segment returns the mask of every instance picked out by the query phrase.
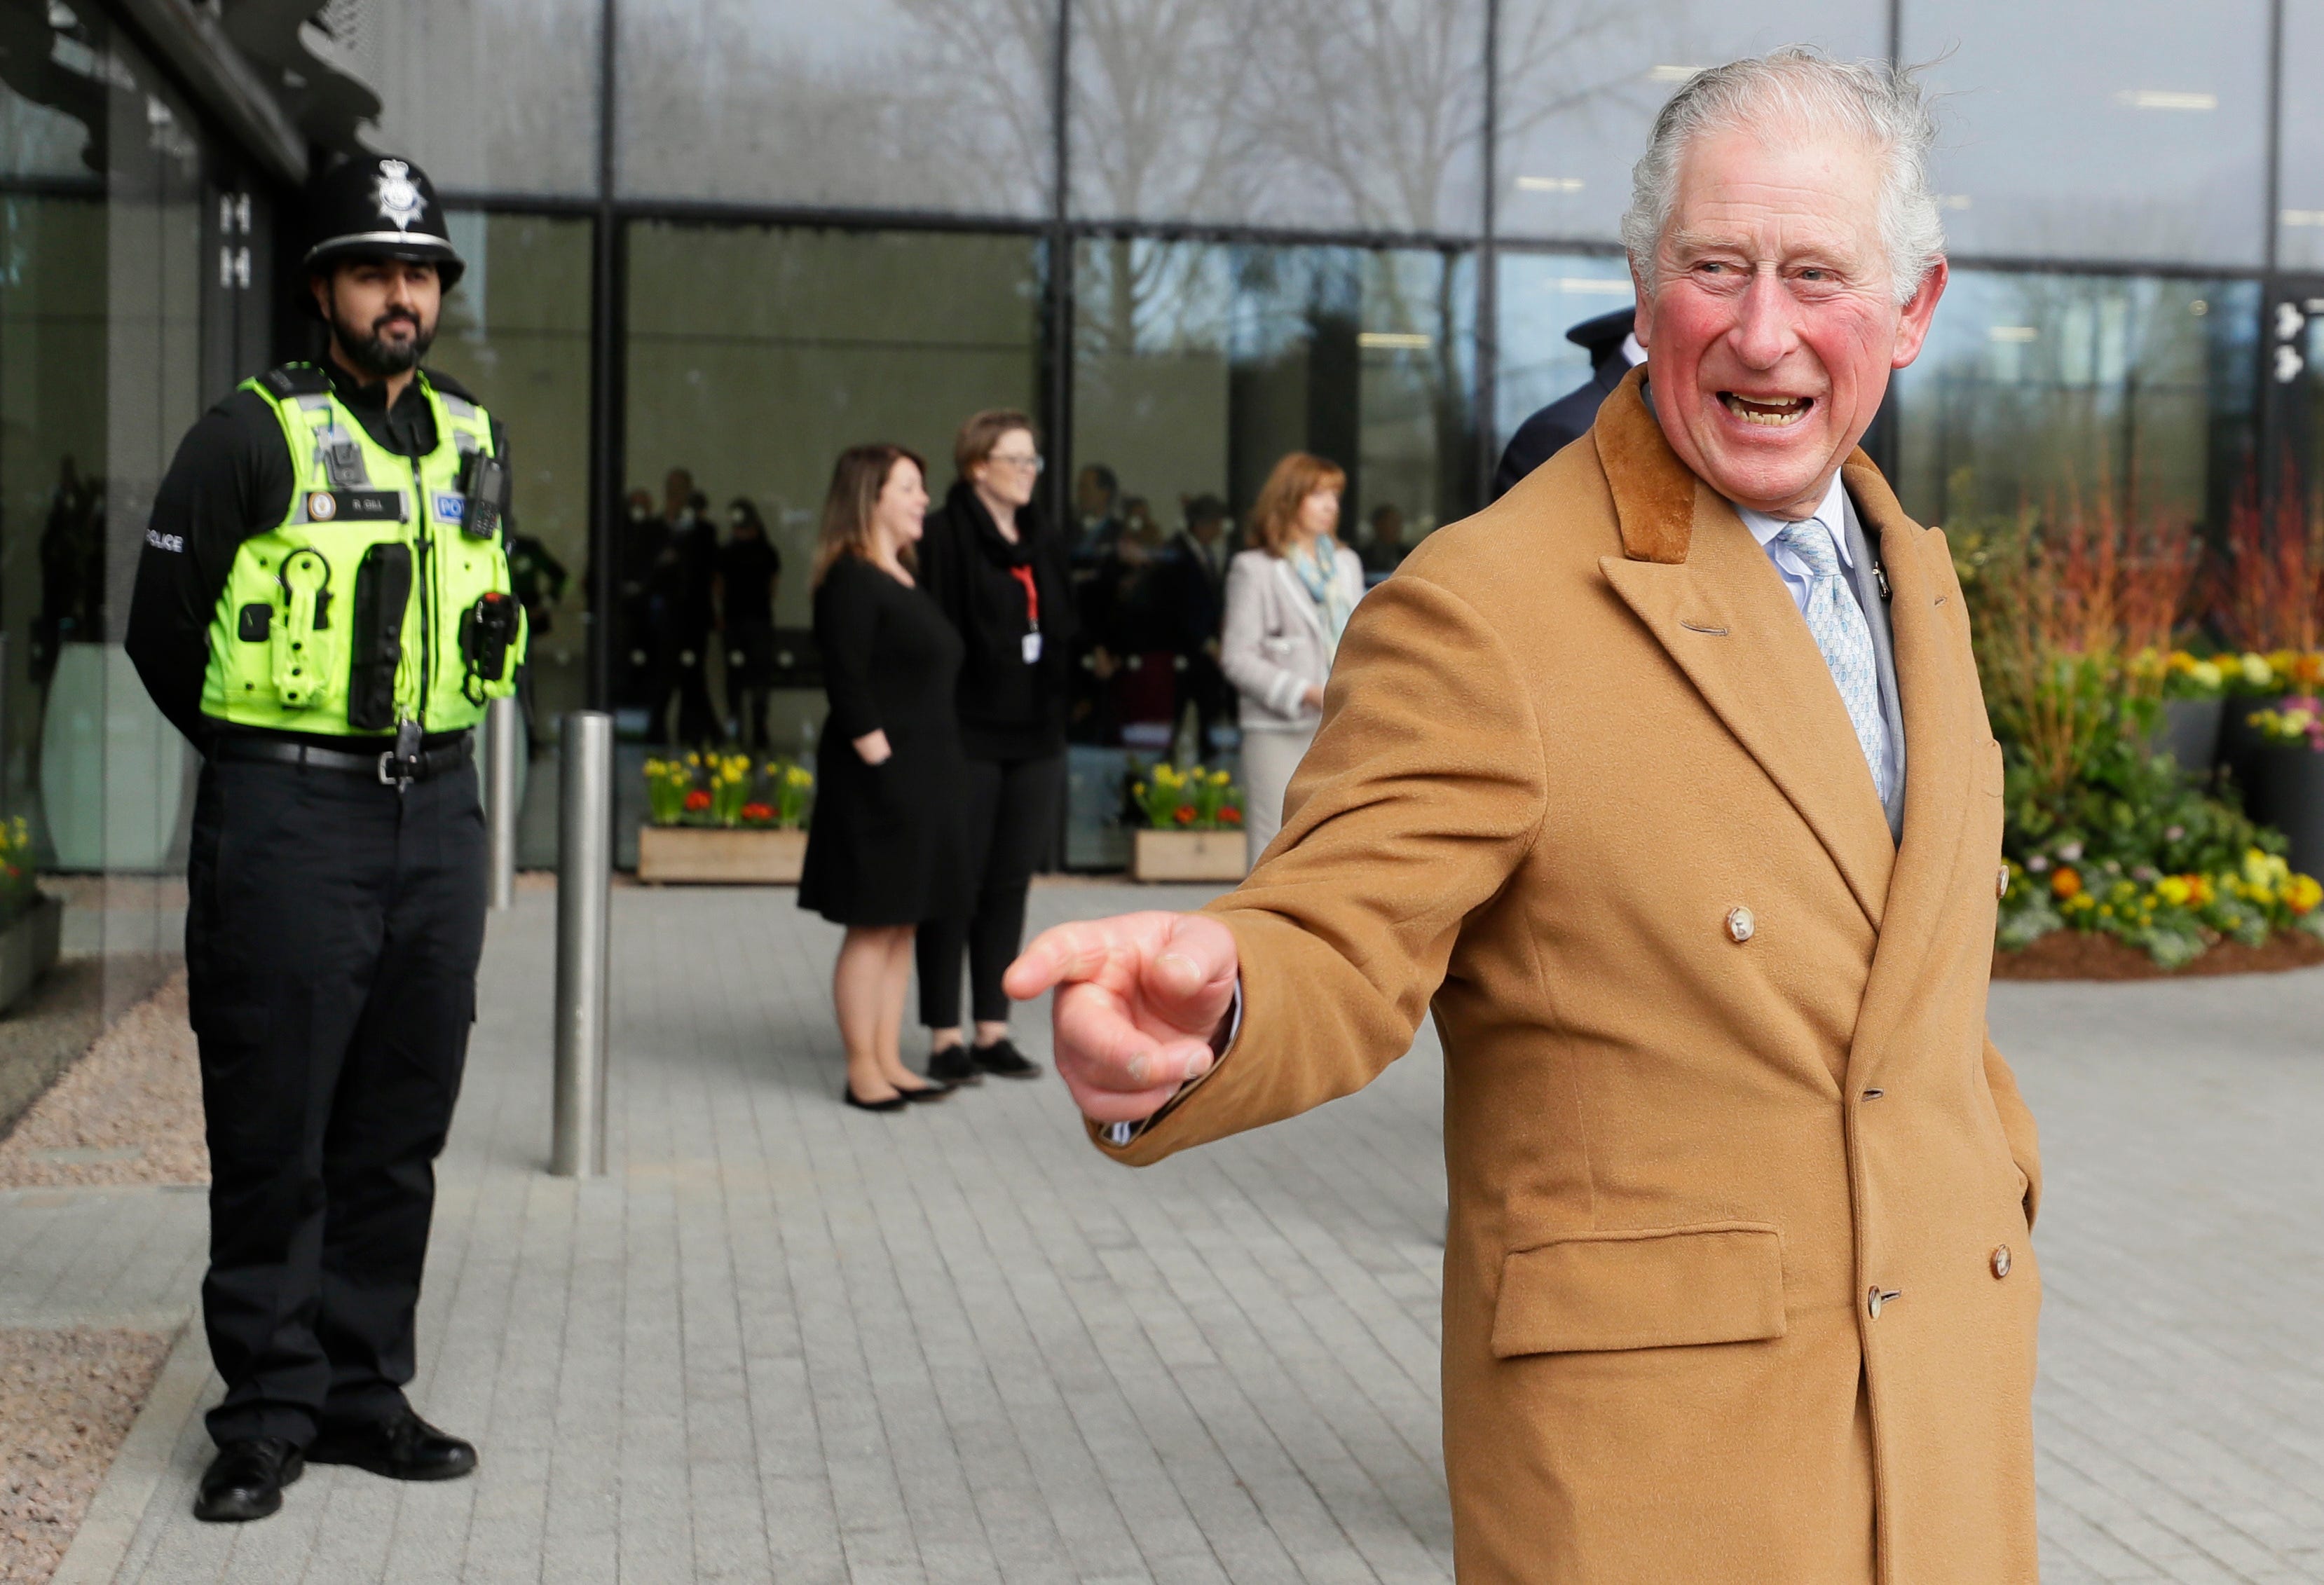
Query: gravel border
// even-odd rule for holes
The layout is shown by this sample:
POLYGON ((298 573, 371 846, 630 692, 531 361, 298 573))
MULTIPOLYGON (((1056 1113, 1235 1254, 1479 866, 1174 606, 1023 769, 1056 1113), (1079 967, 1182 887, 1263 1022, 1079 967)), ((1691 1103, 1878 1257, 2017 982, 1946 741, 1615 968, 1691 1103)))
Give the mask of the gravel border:
POLYGON ((208 1181, 196 1040, 187 1020, 186 977, 181 970, 115 1022, 28 1110, 0 1143, 0 1188, 170 1184, 199 1185, 208 1181))
POLYGON ((0 1329, 0 1447, 7 1450, 0 1473, 0 1580, 39 1585, 50 1580, 62 1560, 173 1344, 166 1334, 109 1328, 0 1329))

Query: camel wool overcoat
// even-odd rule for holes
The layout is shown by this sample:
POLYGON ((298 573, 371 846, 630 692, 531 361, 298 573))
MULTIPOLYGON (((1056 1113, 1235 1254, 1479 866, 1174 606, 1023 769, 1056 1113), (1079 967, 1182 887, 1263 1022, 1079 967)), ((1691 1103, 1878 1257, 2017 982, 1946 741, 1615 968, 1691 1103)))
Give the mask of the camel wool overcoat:
POLYGON ((1445 1055, 1444 1143, 1451 1209, 1443 1297, 1443 1399, 1457 1571, 1465 1585, 2011 1585, 2037 1579, 2030 1414, 2040 1283, 2028 1233, 2040 1185, 2034 1123, 1985 1027, 2003 822, 2003 761, 1982 705, 1961 594, 1942 533, 1911 522, 1860 450, 1842 475, 1888 584, 1908 771, 1902 842, 1893 837, 1836 686, 1782 579, 1729 505, 1677 460, 1641 393, 1642 369, 1609 399, 1594 429, 1483 513, 1434 533, 1359 608, 1339 650, 1322 728, 1290 789, 1285 826, 1247 882, 1212 907, 1240 948, 1243 1019, 1219 1064, 1113 1154, 1138 1164, 1351 1093, 1403 1052, 1432 1008, 1445 1055))

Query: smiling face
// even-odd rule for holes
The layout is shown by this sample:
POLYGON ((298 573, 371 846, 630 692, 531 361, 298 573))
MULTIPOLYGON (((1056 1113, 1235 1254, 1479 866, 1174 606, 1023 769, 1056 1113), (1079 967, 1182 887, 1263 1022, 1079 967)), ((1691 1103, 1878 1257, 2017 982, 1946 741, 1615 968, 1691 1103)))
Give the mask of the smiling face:
POLYGON ((1676 198, 1661 239, 1655 281, 1640 280, 1637 332, 1648 352, 1655 412, 1674 452, 1700 477, 1737 504, 1794 518, 1810 514, 1877 413, 1891 373, 1917 356, 1947 277, 1941 260, 1902 309, 1896 305, 1879 228, 1882 163, 1878 152, 1846 137, 1812 134, 1787 147, 1773 146, 1753 132, 1729 131, 1703 135, 1681 158, 1676 198))
POLYGON ((918 542, 922 537, 929 499, 919 467, 907 456, 893 460, 874 506, 873 534, 897 552, 918 542))

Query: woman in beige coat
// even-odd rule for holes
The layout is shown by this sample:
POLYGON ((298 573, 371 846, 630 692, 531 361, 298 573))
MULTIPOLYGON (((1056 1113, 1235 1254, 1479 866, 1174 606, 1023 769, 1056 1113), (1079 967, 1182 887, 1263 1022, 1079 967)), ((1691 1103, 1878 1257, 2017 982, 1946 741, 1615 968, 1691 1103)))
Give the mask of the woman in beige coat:
POLYGON ((1364 587, 1360 559, 1334 536, 1346 475, 1337 465, 1307 453, 1291 453, 1278 462, 1260 493, 1252 518, 1258 546, 1234 557, 1227 576, 1220 665, 1238 692, 1249 861, 1254 864, 1280 825, 1285 791, 1321 720, 1323 690, 1341 635, 1364 587))

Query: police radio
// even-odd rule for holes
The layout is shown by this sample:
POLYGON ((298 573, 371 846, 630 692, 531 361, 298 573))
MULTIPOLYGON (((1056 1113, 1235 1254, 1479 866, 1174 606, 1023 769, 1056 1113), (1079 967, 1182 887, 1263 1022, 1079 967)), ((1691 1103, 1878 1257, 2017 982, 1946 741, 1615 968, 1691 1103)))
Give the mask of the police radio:
POLYGON ((510 478, 505 465, 498 457, 478 451, 466 454, 460 482, 465 502, 461 527, 467 538, 490 540, 497 536, 508 502, 510 478))

